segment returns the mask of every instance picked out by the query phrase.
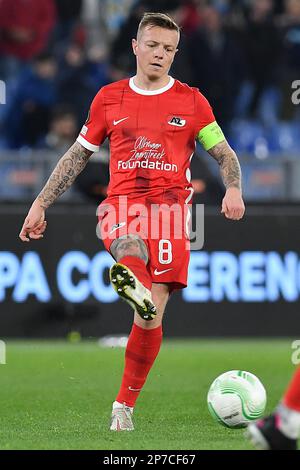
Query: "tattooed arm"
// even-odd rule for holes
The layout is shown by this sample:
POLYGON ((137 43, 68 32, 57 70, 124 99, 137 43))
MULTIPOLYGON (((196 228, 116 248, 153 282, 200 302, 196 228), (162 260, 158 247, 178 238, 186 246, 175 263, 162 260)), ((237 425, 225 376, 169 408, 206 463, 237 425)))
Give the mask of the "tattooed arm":
POLYGON ((244 215, 245 209, 242 197, 241 180, 241 171, 238 159, 235 153, 225 139, 224 141, 211 148, 208 152, 219 164, 221 176, 226 189, 226 193, 223 199, 221 212, 224 213, 227 218, 235 220, 241 219, 244 215))
POLYGON ((233 187, 237 188, 241 190, 241 171, 238 159, 235 153, 228 144, 226 140, 211 148, 208 152, 218 163, 220 167, 220 171, 222 179, 226 189, 233 187))
POLYGON ((70 187, 76 178, 86 166, 89 158, 93 152, 89 151, 78 142, 75 142, 59 161, 52 173, 46 184, 38 196, 37 199, 43 209, 47 209, 52 203, 70 187))
POLYGON ((45 210, 61 195, 70 187, 76 178, 86 166, 89 158, 93 152, 89 151, 78 142, 75 142, 59 161, 49 178, 46 184, 32 205, 25 220, 19 236, 22 241, 30 241, 30 239, 39 239, 43 237, 43 233, 46 229, 45 210))

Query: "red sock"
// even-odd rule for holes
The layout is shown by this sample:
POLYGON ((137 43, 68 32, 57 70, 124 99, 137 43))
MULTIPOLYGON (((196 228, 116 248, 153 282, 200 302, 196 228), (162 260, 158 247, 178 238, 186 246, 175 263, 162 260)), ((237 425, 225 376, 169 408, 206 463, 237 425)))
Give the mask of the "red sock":
POLYGON ((116 400, 120 403, 124 403, 128 406, 133 407, 145 382, 149 372, 159 352, 162 340, 162 326, 152 329, 144 329, 134 324, 130 334, 125 354, 125 367, 121 386, 116 400))
POLYGON ((283 402, 287 407, 292 409, 298 412, 300 412, 300 366, 296 371, 287 389, 283 398, 283 402))
POLYGON ((138 279, 147 289, 151 290, 152 284, 152 280, 150 275, 147 269, 145 262, 141 259, 135 256, 126 256, 122 258, 118 261, 118 262, 125 265, 126 266, 136 275, 138 279))

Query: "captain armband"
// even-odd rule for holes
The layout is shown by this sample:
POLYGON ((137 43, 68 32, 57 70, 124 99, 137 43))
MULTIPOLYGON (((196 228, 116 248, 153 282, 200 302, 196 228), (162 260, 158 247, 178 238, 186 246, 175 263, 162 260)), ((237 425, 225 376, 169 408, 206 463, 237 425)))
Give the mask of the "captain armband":
POLYGON ((222 130, 216 121, 215 121, 201 129, 202 130, 198 133, 197 138, 202 145, 205 150, 209 150, 210 149, 214 146, 224 141, 225 137, 222 131, 222 130))

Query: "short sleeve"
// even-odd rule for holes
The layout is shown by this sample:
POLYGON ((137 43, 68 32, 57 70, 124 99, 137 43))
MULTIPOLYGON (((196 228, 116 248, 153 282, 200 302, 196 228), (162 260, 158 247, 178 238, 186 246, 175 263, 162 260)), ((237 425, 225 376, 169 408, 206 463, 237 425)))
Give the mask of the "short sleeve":
POLYGON ((195 120, 196 126, 195 132, 197 136, 201 130, 208 125, 216 121, 212 108, 210 104, 206 98, 200 93, 198 89, 194 89, 195 95, 196 122, 195 120))
POLYGON ((216 121, 212 108, 208 101, 199 91, 200 90, 195 90, 196 96, 196 118, 195 122, 196 126, 195 133, 197 139, 201 143, 205 150, 208 150, 219 143, 225 140, 224 134, 216 121))
POLYGON ((92 103, 85 123, 83 126, 77 139, 77 141, 87 149, 91 151, 96 152, 99 150, 99 146, 103 143, 107 135, 107 129, 105 116, 104 97, 103 98, 104 92, 103 87, 97 94, 94 99, 92 103))

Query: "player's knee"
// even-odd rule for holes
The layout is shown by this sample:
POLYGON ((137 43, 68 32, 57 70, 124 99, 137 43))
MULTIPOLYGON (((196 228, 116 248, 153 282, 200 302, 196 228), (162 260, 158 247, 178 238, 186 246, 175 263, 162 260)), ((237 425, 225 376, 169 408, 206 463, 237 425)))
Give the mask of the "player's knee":
POLYGON ((129 234, 119 238, 114 241, 111 246, 110 250, 115 259, 118 261, 126 256, 134 256, 143 259, 147 264, 148 260, 148 255, 147 248, 143 240, 139 238, 134 237, 129 234))
POLYGON ((160 284, 156 283, 152 285, 152 291, 151 289, 152 299, 155 306, 156 306, 157 312, 160 312, 162 316, 163 316, 169 297, 169 288, 167 284, 160 284))
POLYGON ((156 308, 156 313, 157 313, 155 318, 161 318, 161 321, 165 312, 166 302, 162 299, 159 300, 152 297, 152 299, 154 304, 156 308))

